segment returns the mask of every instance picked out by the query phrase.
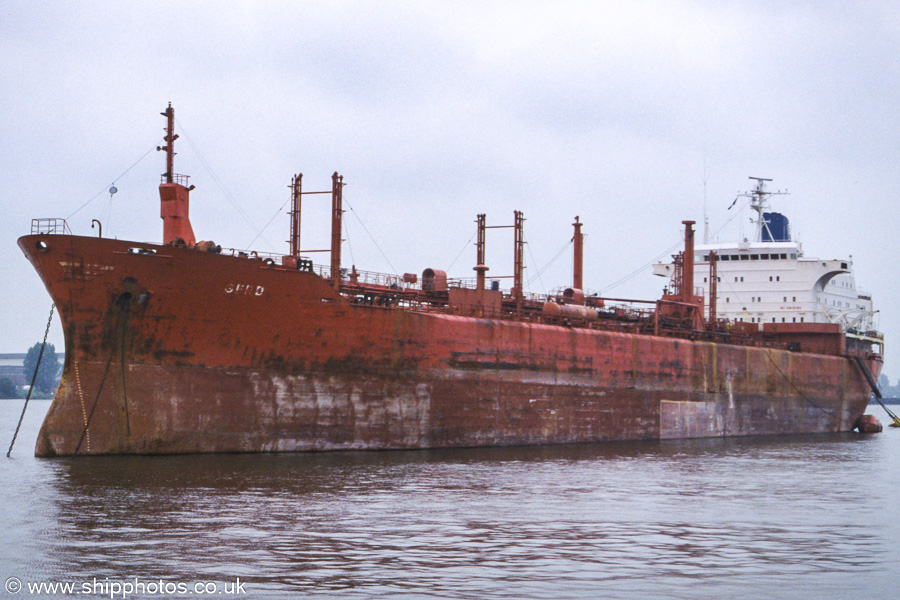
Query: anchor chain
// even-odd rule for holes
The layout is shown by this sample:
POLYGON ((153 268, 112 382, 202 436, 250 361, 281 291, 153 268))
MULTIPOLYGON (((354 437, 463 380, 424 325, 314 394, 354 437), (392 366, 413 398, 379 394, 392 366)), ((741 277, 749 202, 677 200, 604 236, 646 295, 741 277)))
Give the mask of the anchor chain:
POLYGON ((900 427, 900 417, 889 409, 882 400, 883 396, 879 387, 875 379, 864 363, 861 357, 855 355, 854 359, 869 385, 877 402, 882 407, 892 420, 890 426, 896 427, 900 427))
POLYGON ((37 361, 29 389, 26 395, 25 402, 9 448, 5 456, 9 458, 15 442, 19 433, 28 404, 32 392, 35 384, 43 353, 46 345, 49 332, 56 303, 52 303, 51 308, 43 340, 38 356, 37 361))

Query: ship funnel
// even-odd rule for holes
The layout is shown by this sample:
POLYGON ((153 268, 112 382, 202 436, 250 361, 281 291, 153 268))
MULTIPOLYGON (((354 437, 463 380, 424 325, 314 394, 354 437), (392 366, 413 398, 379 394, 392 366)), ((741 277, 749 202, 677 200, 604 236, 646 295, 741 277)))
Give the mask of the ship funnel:
POLYGON ((764 212, 762 215, 764 226, 761 233, 763 242, 791 242, 790 226, 788 217, 779 212, 764 212))

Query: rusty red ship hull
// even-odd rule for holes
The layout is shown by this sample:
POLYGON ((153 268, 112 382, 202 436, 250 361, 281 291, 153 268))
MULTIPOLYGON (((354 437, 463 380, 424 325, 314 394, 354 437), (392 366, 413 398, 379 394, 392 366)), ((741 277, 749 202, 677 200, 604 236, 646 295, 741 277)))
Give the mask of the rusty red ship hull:
MULTIPOLYGON (((838 343, 835 351, 809 352, 572 326, 534 319, 493 319, 419 307, 357 303, 318 274, 251 257, 221 255, 176 245, 157 245, 66 235, 29 235, 18 243, 41 277, 58 308, 67 346, 62 381, 36 441, 37 456, 424 448, 564 443, 847 431, 854 427, 871 399, 867 380, 838 343)), ((880 372, 880 357, 870 354, 865 363, 876 378, 880 372)))

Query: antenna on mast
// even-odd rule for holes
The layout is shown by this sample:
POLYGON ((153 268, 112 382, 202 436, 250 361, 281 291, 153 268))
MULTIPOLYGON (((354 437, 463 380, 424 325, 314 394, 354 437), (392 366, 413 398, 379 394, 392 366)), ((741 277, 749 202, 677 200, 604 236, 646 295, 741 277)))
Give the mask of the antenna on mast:
POLYGON ((709 244, 709 222, 707 212, 707 189, 708 175, 706 167, 706 157, 704 153, 703 187, 703 207, 704 229, 704 244, 709 244))
POLYGON ((765 218, 765 213, 769 208, 768 197, 774 195, 786 195, 790 192, 786 191, 769 192, 766 188, 766 182, 771 182, 773 179, 749 176, 749 178, 757 182, 755 189, 738 195, 741 197, 746 197, 750 199, 750 208, 756 212, 757 216, 753 220, 756 225, 756 242, 762 242, 764 238, 764 231, 768 236, 769 240, 776 239, 769 227, 769 223, 765 218))

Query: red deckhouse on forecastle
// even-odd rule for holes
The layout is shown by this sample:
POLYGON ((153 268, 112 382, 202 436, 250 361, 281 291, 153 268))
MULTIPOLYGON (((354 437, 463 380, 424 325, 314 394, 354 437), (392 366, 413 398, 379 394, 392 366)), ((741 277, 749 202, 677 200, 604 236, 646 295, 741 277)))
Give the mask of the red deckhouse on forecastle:
POLYGON ((211 242, 197 242, 189 220, 189 180, 173 173, 174 112, 167 108, 166 169, 160 189, 163 242, 156 244, 71 235, 61 219, 36 219, 31 233, 18 241, 59 309, 65 336, 65 364, 61 383, 38 436, 37 456, 127 453, 253 452, 485 446, 843 431, 854 429, 870 398, 869 381, 881 372, 881 346, 871 341, 850 343, 838 323, 735 323, 716 318, 716 304, 694 290, 693 222, 685 221, 685 251, 675 257, 673 287, 660 300, 626 304, 582 292, 582 222, 574 222, 575 265, 572 285, 557 295, 537 297, 523 292, 523 215, 515 212, 514 285, 505 291, 487 283, 484 257, 486 217, 479 214, 475 279, 453 280, 440 270, 427 269, 421 274, 385 275, 341 267, 342 176, 333 175, 330 266, 319 266, 303 256, 300 237, 302 176, 293 177, 290 249, 286 256, 225 250, 211 242))

